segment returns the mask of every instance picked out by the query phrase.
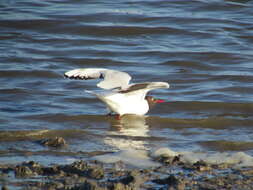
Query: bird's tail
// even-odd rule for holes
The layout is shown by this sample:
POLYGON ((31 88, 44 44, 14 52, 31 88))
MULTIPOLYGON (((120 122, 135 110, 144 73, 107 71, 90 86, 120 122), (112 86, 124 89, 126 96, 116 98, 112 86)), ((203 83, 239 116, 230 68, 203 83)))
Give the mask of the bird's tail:
POLYGON ((105 103, 109 111, 110 109, 110 112, 114 112, 110 105, 113 104, 114 104, 110 99, 106 98, 108 94, 112 94, 114 93, 110 91, 96 92, 88 90, 83 90, 86 92, 90 94, 94 95, 100 100, 104 103, 105 103))

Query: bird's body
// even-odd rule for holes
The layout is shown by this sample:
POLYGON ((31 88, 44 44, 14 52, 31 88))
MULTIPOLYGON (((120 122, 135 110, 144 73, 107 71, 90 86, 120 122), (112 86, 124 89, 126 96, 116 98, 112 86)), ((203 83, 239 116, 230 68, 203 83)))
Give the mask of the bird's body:
POLYGON ((103 102, 105 103, 110 111, 120 115, 131 114, 141 115, 145 115, 149 111, 150 107, 153 103, 157 103, 162 102, 162 100, 158 100, 146 95, 151 90, 159 88, 169 88, 169 84, 166 82, 149 82, 133 84, 129 84, 130 79, 131 81, 131 76, 124 72, 114 70, 95 68, 90 68, 86 69, 77 69, 66 72, 65 76, 69 78, 89 80, 88 79, 102 78, 105 79, 96 85, 101 88, 106 90, 102 92, 86 91, 94 95, 103 102))
POLYGON ((109 109, 110 110, 120 115, 129 114, 144 115, 148 112, 149 108, 148 102, 143 98, 139 97, 140 98, 136 97, 133 93, 133 95, 125 93, 119 93, 117 92, 106 95, 103 93, 97 93, 93 92, 98 98, 99 99, 106 104, 109 109))

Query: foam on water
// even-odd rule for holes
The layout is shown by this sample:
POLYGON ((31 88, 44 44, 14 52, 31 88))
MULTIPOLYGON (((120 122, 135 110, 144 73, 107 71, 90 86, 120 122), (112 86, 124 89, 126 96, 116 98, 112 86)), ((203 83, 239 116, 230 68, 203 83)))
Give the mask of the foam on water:
POLYGON ((168 148, 161 148, 159 149, 154 151, 151 155, 153 157, 158 157, 162 155, 168 156, 172 156, 181 155, 181 160, 184 162, 193 164, 194 163, 198 161, 202 160, 210 164, 220 164, 224 163, 229 164, 234 164, 236 168, 237 167, 242 167, 253 166, 253 157, 243 152, 219 152, 213 153, 193 152, 175 152, 168 148))
POLYGON ((127 164, 137 167, 145 168, 150 167, 156 167, 160 165, 160 164, 152 160, 155 158, 161 156, 167 156, 172 157, 180 155, 181 161, 192 164, 197 162, 201 160, 207 163, 212 164, 232 164, 236 167, 248 167, 253 166, 253 157, 243 152, 224 152, 220 153, 220 152, 215 153, 193 152, 176 152, 168 148, 163 147, 154 151, 149 153, 148 151, 144 150, 136 150, 132 149, 119 151, 120 152, 109 154, 92 157, 100 162, 107 163, 115 163, 121 161, 127 164))
POLYGON ((148 155, 148 152, 144 150, 135 150, 131 149, 133 150, 123 150, 116 153, 109 154, 92 157, 95 159, 101 162, 106 163, 115 163, 121 161, 125 163, 133 166, 142 168, 153 167, 158 167, 160 164, 153 161, 151 159, 148 155))
POLYGON ((158 157, 162 155, 168 156, 172 157, 177 156, 180 154, 176 152, 171 150, 168 148, 162 147, 164 148, 160 148, 151 153, 151 156, 154 157, 158 157))

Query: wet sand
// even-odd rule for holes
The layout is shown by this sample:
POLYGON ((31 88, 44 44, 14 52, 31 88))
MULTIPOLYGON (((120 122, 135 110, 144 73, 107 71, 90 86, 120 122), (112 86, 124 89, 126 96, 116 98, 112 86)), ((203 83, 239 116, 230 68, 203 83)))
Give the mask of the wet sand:
POLYGON ((143 168, 133 167, 120 161, 112 164, 106 164, 93 160, 85 161, 81 159, 70 164, 56 164, 48 166, 44 166, 39 163, 33 161, 29 161, 17 164, 0 164, 0 177, 2 184, 2 190, 11 189, 26 189, 37 190, 41 189, 54 190, 70 190, 93 189, 115 190, 162 189, 178 190, 191 189, 203 189, 207 190, 228 189, 239 189, 250 190, 253 186, 253 167, 243 167, 237 168, 232 164, 209 164, 204 161, 198 161, 192 164, 187 163, 181 160, 181 156, 168 156, 162 155, 153 160, 160 163, 159 167, 143 168))

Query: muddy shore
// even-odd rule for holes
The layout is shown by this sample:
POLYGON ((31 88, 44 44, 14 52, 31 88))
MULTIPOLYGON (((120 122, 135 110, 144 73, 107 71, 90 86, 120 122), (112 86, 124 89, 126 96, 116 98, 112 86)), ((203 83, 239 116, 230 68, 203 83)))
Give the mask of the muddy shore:
POLYGON ((2 190, 13 189, 26 189, 37 190, 41 189, 54 190, 79 190, 83 189, 114 190, 155 189, 168 189, 172 190, 197 189, 209 190, 226 189, 240 189, 249 190, 253 189, 253 167, 238 168, 234 168, 233 165, 225 164, 209 164, 203 161, 199 161, 193 164, 185 163, 181 161, 180 156, 166 157, 168 156, 159 156, 156 161, 162 163, 159 167, 144 169, 129 166, 121 162, 110 164, 106 164, 93 160, 86 161, 82 160, 76 161, 70 164, 64 165, 58 165, 44 166, 39 163, 32 161, 28 161, 23 163, 6 165, 7 164, 0 165, 0 181, 2 186, 2 190))

